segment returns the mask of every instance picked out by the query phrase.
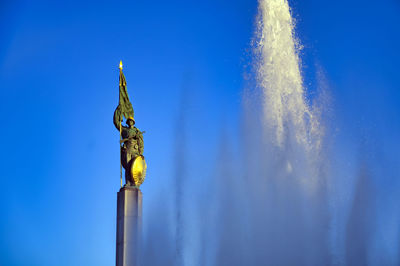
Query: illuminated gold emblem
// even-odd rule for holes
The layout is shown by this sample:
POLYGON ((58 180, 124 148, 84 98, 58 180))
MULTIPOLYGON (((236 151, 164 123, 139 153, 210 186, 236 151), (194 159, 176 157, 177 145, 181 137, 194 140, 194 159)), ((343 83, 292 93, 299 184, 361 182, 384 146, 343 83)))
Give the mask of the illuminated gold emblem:
POLYGON ((137 156, 131 168, 131 174, 134 180, 136 186, 139 187, 144 181, 146 175, 147 165, 143 156, 137 156))

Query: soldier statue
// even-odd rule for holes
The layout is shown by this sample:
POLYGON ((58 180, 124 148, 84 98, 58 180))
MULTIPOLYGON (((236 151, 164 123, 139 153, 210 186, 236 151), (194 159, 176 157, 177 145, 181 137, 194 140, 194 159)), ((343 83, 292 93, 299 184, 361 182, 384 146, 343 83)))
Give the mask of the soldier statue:
POLYGON ((126 183, 125 186, 133 186, 138 187, 143 183, 145 176, 147 166, 145 162, 143 154, 144 148, 143 135, 144 131, 140 131, 135 125, 134 112, 127 93, 125 77, 122 72, 122 61, 120 67, 120 97, 119 104, 114 113, 113 122, 115 126, 120 133, 121 164, 125 170, 125 179, 126 183), (122 125, 123 117, 126 117, 126 126, 122 125))

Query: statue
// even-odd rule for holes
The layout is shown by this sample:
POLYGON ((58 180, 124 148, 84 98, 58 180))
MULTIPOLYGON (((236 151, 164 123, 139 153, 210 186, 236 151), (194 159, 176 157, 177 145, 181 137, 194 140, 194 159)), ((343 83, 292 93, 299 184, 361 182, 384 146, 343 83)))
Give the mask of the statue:
MULTIPOLYGON (((126 87, 126 81, 122 69, 122 61, 120 65, 119 104, 114 113, 113 122, 120 134, 121 165, 125 170, 125 186, 133 186, 138 188, 144 182, 147 166, 143 154, 144 148, 143 135, 144 131, 140 131, 135 125, 134 113, 132 105, 130 102, 126 87), (126 118, 126 126, 122 126, 122 122, 124 117, 126 118)), ((122 168, 121 170, 121 187, 122 185, 122 168)))

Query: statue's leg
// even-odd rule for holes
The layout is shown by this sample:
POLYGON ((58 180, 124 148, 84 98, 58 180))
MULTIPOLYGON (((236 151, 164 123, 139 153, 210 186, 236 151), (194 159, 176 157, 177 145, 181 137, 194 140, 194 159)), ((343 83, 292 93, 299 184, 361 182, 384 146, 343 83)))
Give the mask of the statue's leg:
POLYGON ((121 147, 121 163, 125 171, 125 184, 128 186, 132 185, 129 179, 129 154, 126 149, 125 147, 121 147))
POLYGON ((127 164, 127 168, 125 170, 125 174, 126 184, 130 186, 134 186, 135 184, 135 183, 132 176, 131 171, 132 173, 131 169, 133 165, 133 158, 132 154, 128 152, 127 157, 128 161, 127 164))
POLYGON ((125 147, 121 147, 121 163, 124 169, 127 169, 127 164, 128 163, 127 156, 127 152, 125 147))
POLYGON ((125 170, 125 182, 126 186, 131 186, 132 185, 130 181, 129 175, 129 171, 125 170))

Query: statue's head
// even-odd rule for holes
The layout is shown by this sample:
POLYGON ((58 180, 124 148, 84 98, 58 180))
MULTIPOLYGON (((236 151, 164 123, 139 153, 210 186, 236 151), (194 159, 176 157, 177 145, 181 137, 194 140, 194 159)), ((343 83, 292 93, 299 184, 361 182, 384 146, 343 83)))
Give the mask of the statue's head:
POLYGON ((135 125, 135 121, 133 117, 128 117, 126 121, 126 122, 129 127, 133 127, 135 125))

